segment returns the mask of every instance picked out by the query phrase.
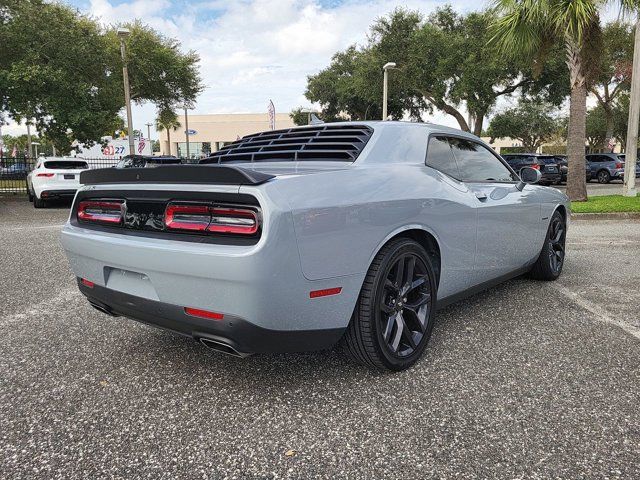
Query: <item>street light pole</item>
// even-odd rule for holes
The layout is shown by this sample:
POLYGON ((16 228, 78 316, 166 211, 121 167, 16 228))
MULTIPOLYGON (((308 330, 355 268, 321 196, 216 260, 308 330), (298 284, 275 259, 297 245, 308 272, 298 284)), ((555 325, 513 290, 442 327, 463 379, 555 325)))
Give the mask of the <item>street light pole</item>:
POLYGON ((186 154, 188 160, 190 158, 189 139, 189 134, 188 119, 187 108, 186 103, 184 107, 185 119, 185 127, 186 147, 186 154))
POLYGON ((383 109, 382 120, 386 120, 388 116, 387 112, 388 94, 388 70, 396 67, 396 64, 393 62, 387 62, 383 67, 383 109))
POLYGON ((125 46, 125 40, 130 34, 130 30, 123 28, 118 28, 117 34, 120 39, 120 44, 121 56, 123 64, 123 76, 125 99, 127 118, 127 125, 129 144, 129 154, 134 156, 135 152, 134 133, 133 129, 131 105, 130 91, 125 46))
POLYGON ((146 123, 145 125, 147 126, 148 140, 151 141, 150 132, 150 127, 154 124, 150 123, 146 123))
POLYGON ((623 195, 635 197, 637 192, 635 186, 635 168, 637 159, 638 141, 638 133, 640 117, 640 14, 636 20, 634 40, 634 50, 631 83, 631 91, 628 122, 627 139, 625 153, 625 168, 623 190, 623 195))

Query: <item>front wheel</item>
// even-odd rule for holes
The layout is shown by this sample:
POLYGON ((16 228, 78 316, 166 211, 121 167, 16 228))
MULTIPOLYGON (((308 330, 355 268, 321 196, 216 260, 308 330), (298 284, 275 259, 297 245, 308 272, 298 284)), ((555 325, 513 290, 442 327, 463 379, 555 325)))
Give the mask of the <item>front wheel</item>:
POLYGON ((566 223, 564 217, 560 212, 556 211, 553 215, 550 222, 543 247, 539 256, 530 273, 531 277, 538 280, 553 281, 559 277, 562 271, 565 257, 566 229, 566 223))
POLYGON ((382 370, 400 371, 410 367, 420 358, 428 342, 433 326, 437 291, 433 267, 425 250, 419 243, 407 238, 400 238, 390 242, 382 248, 373 261, 366 276, 354 313, 344 338, 347 350, 353 358, 363 364, 382 370))

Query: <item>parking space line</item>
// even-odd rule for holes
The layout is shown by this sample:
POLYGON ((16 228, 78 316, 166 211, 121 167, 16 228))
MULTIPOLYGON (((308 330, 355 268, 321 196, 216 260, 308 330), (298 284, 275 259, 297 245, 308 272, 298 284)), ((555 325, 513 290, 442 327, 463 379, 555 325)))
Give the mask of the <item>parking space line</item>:
POLYGON ((53 225, 36 226, 22 227, 14 227, 8 226, 10 227, 1 226, 0 224, 0 230, 3 231, 17 231, 28 230, 51 229, 60 229, 65 225, 63 224, 57 224, 53 225))
POLYGON ((0 317, 0 326, 7 326, 18 321, 31 320, 31 317, 35 317, 45 313, 49 313, 54 309, 62 304, 73 300, 78 297, 76 288, 69 288, 62 290, 52 297, 30 306, 21 311, 4 315, 0 317))
POLYGON ((556 290, 580 307, 590 312, 596 316, 599 321, 612 324, 619 327, 636 338, 640 340, 640 328, 635 327, 612 317, 607 311, 598 305, 586 299, 562 284, 556 282, 555 286, 556 290))

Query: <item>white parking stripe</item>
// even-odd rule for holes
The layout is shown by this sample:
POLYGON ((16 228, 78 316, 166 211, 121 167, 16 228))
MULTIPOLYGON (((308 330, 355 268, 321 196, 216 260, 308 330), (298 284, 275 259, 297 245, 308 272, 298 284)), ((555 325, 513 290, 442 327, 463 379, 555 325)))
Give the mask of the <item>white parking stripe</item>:
POLYGON ((581 296, 567 287, 556 282, 555 286, 556 290, 580 307, 594 314, 599 321, 615 325, 619 327, 636 338, 640 340, 640 328, 635 327, 612 317, 605 309, 581 296))
POLYGON ((78 290, 75 288, 68 288, 58 292, 57 294, 38 303, 30 305, 29 307, 19 312, 1 316, 0 319, 0 326, 6 326, 19 321, 31 321, 32 317, 36 317, 44 313, 48 313, 54 311, 62 305, 75 299, 78 299, 78 290))
POLYGON ((0 225, 0 230, 5 231, 19 231, 28 230, 51 229, 60 229, 65 225, 63 224, 57 224, 55 225, 34 226, 24 227, 10 227, 12 226, 7 227, 0 225))

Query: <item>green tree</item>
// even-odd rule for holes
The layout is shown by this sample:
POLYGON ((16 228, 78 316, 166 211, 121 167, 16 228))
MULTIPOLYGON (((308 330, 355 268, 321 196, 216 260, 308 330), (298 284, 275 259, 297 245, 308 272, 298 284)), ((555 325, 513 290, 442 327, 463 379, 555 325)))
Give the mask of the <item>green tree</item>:
MULTIPOLYGON (((587 111, 586 120, 586 139, 591 151, 603 150, 605 143, 609 141, 607 130, 608 132, 608 124, 607 115, 602 105, 597 105, 597 106, 587 111)), ((613 119, 613 110, 612 112, 612 121, 613 119)), ((612 127, 612 136, 613 134, 613 125, 612 127)))
MULTIPOLYGON (((614 135, 615 121, 614 117, 617 100, 621 94, 629 93, 633 56, 633 40, 634 30, 632 25, 620 22, 613 22, 604 27, 602 35, 603 45, 599 75, 590 90, 595 96, 602 111, 597 114, 603 118, 605 125, 605 133, 601 145, 593 148, 607 149, 609 142, 614 135)), ((589 112, 587 118, 587 136, 589 139, 589 112)))
POLYGON ((158 112, 155 123, 156 123, 156 129, 158 132, 167 131, 167 137, 170 149, 171 142, 170 139, 170 133, 172 130, 175 131, 182 126, 178 119, 177 115, 171 108, 167 107, 162 107, 158 112))
POLYGON ((493 38, 502 49, 505 55, 513 54, 534 59, 533 63, 543 64, 549 50, 553 44, 563 44, 565 49, 565 61, 569 76, 570 98, 569 128, 567 142, 569 170, 567 185, 567 194, 572 201, 587 200, 586 184, 583 169, 586 132, 586 96, 599 74, 600 60, 602 56, 602 39, 599 18, 599 8, 608 3, 622 4, 625 8, 635 8, 637 0, 620 0, 614 3, 601 0, 494 0, 497 19, 493 25, 493 38))
POLYGON ((526 151, 535 152, 546 141, 552 137, 558 128, 558 123, 550 113, 552 106, 535 100, 523 100, 515 107, 496 114, 491 121, 487 133, 492 138, 503 138, 508 137, 520 140, 526 151))
POLYGON ((392 59, 399 67, 390 71, 388 110, 395 119, 407 114, 414 120, 421 120, 423 113, 438 110, 455 118, 461 129, 480 134, 486 116, 494 107, 499 98, 519 91, 544 95, 547 100, 559 105, 568 91, 557 79, 565 74, 550 60, 545 68, 537 71, 527 62, 503 55, 496 46, 488 43, 491 14, 487 12, 459 15, 450 7, 443 7, 426 19, 417 12, 399 9, 372 24, 367 45, 360 47, 353 46, 333 56, 330 66, 308 79, 307 98, 321 105, 325 115, 332 119, 345 115, 353 119, 379 119, 381 115, 382 91, 382 65, 392 59), (471 125, 465 115, 465 108, 470 113, 471 125))
MULTIPOLYGON (((68 151, 74 139, 89 145, 97 141, 104 135, 115 130, 120 122, 118 115, 125 105, 122 83, 122 62, 120 57, 119 42, 112 28, 105 30, 94 20, 63 4, 37 0, 3 0, 0 15, 0 107, 15 121, 29 120, 41 134, 52 140, 59 151, 68 151)), ((194 53, 181 54, 177 42, 162 37, 148 28, 136 23, 131 25, 132 35, 127 41, 130 78, 134 102, 150 101, 165 105, 170 105, 194 98, 201 87, 197 72, 197 57, 194 53)))

